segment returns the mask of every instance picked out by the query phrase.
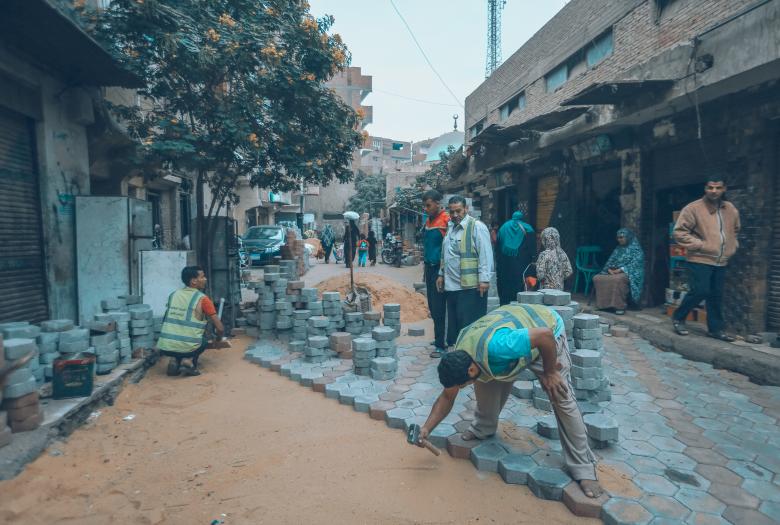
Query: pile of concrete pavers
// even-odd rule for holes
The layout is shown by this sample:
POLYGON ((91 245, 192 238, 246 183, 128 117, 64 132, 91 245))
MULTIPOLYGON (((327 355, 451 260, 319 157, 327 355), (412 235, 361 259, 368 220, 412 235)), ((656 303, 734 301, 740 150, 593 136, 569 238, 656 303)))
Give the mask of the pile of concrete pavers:
MULTIPOLYGON (((580 307, 578 303, 571 300, 571 295, 566 291, 542 289, 538 291, 518 292, 517 302, 521 304, 544 304, 558 313, 563 319, 570 348, 571 365, 571 383, 581 411, 585 414, 586 425, 591 443, 595 448, 603 448, 617 441, 618 425, 614 419, 602 413, 601 403, 611 400, 611 393, 608 379, 604 373, 602 362, 603 349, 602 330, 599 316, 590 314, 579 313, 580 307)), ((531 400, 535 408, 546 411, 552 410, 549 398, 534 374, 529 370, 525 370, 513 387, 513 394, 518 397, 531 400)), ((557 423, 553 415, 540 419, 537 425, 537 430, 540 435, 553 439, 558 439, 557 423)))
POLYGON ((397 335, 395 326, 375 326, 369 334, 365 334, 352 340, 352 350, 353 370, 356 375, 370 376, 377 380, 387 380, 395 378, 398 368, 397 349, 395 341, 397 335))
POLYGON ((383 325, 394 328, 396 333, 396 337, 400 337, 401 321, 401 305, 394 303, 388 303, 383 305, 383 325))
POLYGON ((19 432, 34 430, 43 422, 43 414, 39 403, 38 392, 39 383, 36 379, 37 374, 42 377, 43 370, 38 360, 38 350, 34 339, 27 337, 16 337, 5 339, 4 334, 16 336, 23 335, 34 335, 36 326, 28 325, 33 328, 25 328, 21 326, 7 326, 20 323, 4 323, 0 328, 0 367, 4 366, 6 361, 15 361, 29 355, 32 356, 26 365, 15 370, 7 375, 0 396, 0 448, 11 443, 11 434, 19 432))

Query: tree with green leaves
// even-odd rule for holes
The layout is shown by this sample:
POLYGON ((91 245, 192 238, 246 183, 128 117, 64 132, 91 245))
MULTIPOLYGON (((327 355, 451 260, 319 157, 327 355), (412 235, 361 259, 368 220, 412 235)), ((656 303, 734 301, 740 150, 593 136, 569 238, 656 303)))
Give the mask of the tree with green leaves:
POLYGON ((359 116, 323 84, 348 65, 350 56, 340 36, 329 34, 333 17, 313 18, 304 0, 113 0, 105 10, 84 13, 94 28, 95 35, 130 69, 145 81, 139 104, 111 106, 127 127, 129 134, 138 141, 137 160, 147 174, 172 169, 194 174, 196 181, 200 258, 210 268, 210 254, 203 219, 209 225, 222 207, 238 201, 235 191, 239 178, 246 177, 253 186, 288 192, 305 184, 322 185, 334 180, 345 182, 352 179, 350 165, 354 149, 360 146, 359 116), (204 187, 210 187, 211 201, 206 212, 204 187))
POLYGON ((376 215, 377 211, 385 206, 386 198, 386 176, 383 174, 369 175, 360 170, 355 178, 355 194, 350 197, 348 202, 349 210, 362 214, 367 213, 376 215))
POLYGON ((409 210, 421 210, 423 205, 422 200, 422 196, 424 192, 430 189, 434 189, 442 191, 446 183, 451 180, 451 175, 449 171, 449 163, 455 154, 457 149, 450 145, 445 152, 440 152, 440 160, 432 165, 428 170, 416 177, 415 182, 412 186, 403 188, 396 189, 395 202, 402 208, 409 210))

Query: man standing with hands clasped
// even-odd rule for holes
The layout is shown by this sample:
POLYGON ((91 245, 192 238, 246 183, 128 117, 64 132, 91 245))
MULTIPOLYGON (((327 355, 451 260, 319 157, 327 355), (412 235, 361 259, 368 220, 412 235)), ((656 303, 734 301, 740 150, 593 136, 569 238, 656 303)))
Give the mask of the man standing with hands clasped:
POLYGON ((706 181, 704 197, 685 206, 678 217, 673 233, 675 241, 686 249, 686 263, 689 270, 690 289, 673 315, 673 328, 678 335, 689 335, 684 323, 688 313, 702 301, 706 301, 708 336, 727 342, 735 341, 733 337, 726 334, 722 311, 722 296, 726 269, 729 259, 739 247, 737 236, 740 229, 739 213, 735 206, 723 198, 727 187, 720 177, 706 181))
POLYGON ((485 224, 468 215, 468 206, 464 197, 457 195, 450 198, 448 202, 450 221, 442 247, 442 260, 436 285, 438 290, 445 292, 447 315, 447 341, 455 341, 462 329, 487 313, 487 300, 494 260, 489 230, 485 224))

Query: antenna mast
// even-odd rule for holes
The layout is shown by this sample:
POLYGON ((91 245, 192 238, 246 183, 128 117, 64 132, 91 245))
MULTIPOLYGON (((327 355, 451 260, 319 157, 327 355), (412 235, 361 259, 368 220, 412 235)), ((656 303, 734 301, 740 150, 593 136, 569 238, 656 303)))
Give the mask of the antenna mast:
POLYGON ((487 43, 485 78, 487 78, 497 69, 501 62, 501 20, 503 8, 506 2, 505 0, 488 0, 488 20, 487 43))

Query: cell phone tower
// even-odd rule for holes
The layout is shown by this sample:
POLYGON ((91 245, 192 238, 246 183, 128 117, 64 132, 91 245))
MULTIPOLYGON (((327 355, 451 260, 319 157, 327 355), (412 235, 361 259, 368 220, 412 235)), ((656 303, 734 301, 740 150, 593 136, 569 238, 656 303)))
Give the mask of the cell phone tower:
POLYGON ((487 52, 486 61, 485 78, 488 78, 492 73, 502 63, 501 54, 501 23, 502 13, 506 0, 488 0, 487 4, 488 10, 487 52))

